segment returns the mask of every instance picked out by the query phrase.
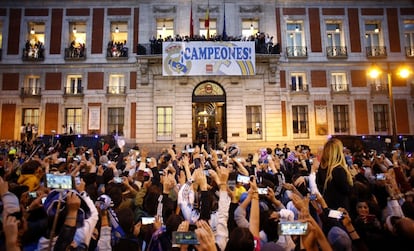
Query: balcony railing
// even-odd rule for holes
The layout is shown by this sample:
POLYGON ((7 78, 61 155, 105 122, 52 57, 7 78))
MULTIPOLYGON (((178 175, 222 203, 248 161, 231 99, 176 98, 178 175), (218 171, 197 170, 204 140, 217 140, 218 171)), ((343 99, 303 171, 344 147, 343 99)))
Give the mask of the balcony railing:
POLYGON ((82 48, 65 48, 65 60, 86 60, 86 48, 80 47, 82 48))
POLYGON ((388 56, 387 55, 387 51, 385 46, 369 46, 371 47, 366 47, 366 56, 369 57, 374 57, 379 58, 388 56))
POLYGON ((326 48, 327 57, 329 58, 346 58, 348 56, 347 53, 347 47, 345 46, 329 46, 327 47, 326 48))
POLYGON ((23 97, 41 97, 41 88, 39 87, 24 87, 20 89, 22 90, 21 91, 20 96, 23 97))
POLYGON ((24 61, 44 61, 44 48, 32 48, 28 49, 24 48, 23 50, 23 54, 22 59, 24 61))
POLYGON ((384 95, 388 94, 388 86, 385 82, 384 84, 380 83, 382 84, 375 84, 371 85, 371 95, 375 94, 379 95, 378 94, 384 95))
POLYGON ((107 48, 107 59, 113 60, 122 59, 128 59, 128 47, 127 47, 122 44, 109 44, 107 48))
POLYGON ((126 93, 126 86, 108 86, 107 89, 107 94, 110 95, 125 95, 126 93))
POLYGON ((305 84, 301 86, 291 85, 290 86, 290 93, 293 94, 308 94, 308 86, 309 85, 305 84))
POLYGON ((68 97, 69 96, 82 96, 84 95, 83 88, 84 87, 67 86, 65 86, 64 89, 64 96, 68 97))
POLYGON ((287 57, 292 58, 301 58, 306 57, 308 56, 307 51, 307 47, 305 46, 288 46, 287 48, 286 46, 286 51, 287 57))
MULTIPOLYGON (((137 55, 155 55, 162 54, 162 43, 154 42, 156 43, 142 43, 137 45, 137 55)), ((268 44, 260 45, 256 47, 256 54, 280 54, 280 46, 281 45, 277 44, 274 45, 270 43, 268 44)))
POLYGON ((331 87, 331 93, 334 94, 345 94, 349 93, 349 89, 348 84, 332 84, 331 87))
POLYGON ((406 48, 405 46, 405 51, 406 57, 408 57, 413 58, 414 56, 414 46, 407 46, 406 48))

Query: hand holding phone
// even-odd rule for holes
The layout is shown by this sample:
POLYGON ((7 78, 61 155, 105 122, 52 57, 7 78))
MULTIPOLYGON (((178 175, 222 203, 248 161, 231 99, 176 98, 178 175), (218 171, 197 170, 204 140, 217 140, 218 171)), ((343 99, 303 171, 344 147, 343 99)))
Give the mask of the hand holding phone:
POLYGON ((172 243, 174 244, 193 245, 198 245, 199 243, 199 242, 196 235, 194 231, 183 232, 179 232, 175 231, 172 234, 172 243))
POLYGON ((293 221, 280 221, 278 227, 279 235, 305 235, 307 232, 308 228, 308 224, 307 222, 293 221))
POLYGON ((249 176, 245 176, 240 174, 238 174, 237 178, 237 182, 239 183, 246 184, 250 184, 250 178, 249 176))
POLYGON ((343 212, 342 212, 338 210, 336 210, 330 209, 328 216, 328 217, 339 220, 343 218, 343 212))

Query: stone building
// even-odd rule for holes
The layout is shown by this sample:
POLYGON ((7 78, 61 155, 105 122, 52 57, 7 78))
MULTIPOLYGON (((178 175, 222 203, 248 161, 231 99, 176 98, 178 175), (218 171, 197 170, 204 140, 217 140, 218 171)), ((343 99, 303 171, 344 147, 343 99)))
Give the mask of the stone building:
POLYGON ((255 148, 287 143, 291 146, 299 144, 319 146, 331 135, 412 135, 414 131, 414 84, 412 75, 406 79, 399 79, 395 70, 404 65, 414 70, 414 5, 412 1, 285 1, 205 0, 111 1, 107 0, 61 1, 47 0, 43 1, 3 0, 0 10, 0 139, 20 139, 21 125, 29 123, 36 124, 39 134, 68 133, 71 128, 75 134, 117 134, 132 144, 139 143, 155 150, 171 144, 182 146, 201 142, 214 146, 221 140, 239 145, 251 153, 255 148), (192 74, 166 74, 163 67, 165 40, 176 44, 195 43, 204 44, 236 41, 254 44, 254 75, 211 72, 192 74), (384 74, 375 79, 367 76, 367 71, 374 65, 382 69, 384 74))

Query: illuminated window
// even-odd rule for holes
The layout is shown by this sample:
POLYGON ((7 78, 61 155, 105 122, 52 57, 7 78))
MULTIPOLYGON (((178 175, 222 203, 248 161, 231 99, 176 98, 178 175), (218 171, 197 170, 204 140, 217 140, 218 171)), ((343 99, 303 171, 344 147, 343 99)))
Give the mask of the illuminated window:
POLYGON ((247 135, 247 139, 262 139, 262 125, 263 127, 262 120, 262 110, 261 106, 246 106, 246 121, 247 135))
POLYGON ((259 21, 251 19, 243 19, 242 22, 242 34, 243 38, 247 38, 245 39, 251 38, 252 35, 254 38, 259 31, 259 21))
POLYGON ((348 86, 347 82, 346 75, 345 73, 332 73, 331 76, 331 80, 332 90, 335 92, 348 91, 348 86))
POLYGON ((80 108, 67 108, 66 111, 65 115, 66 127, 68 128, 68 132, 71 132, 77 134, 81 133, 82 113, 82 109, 80 108))
POLYGON ((173 119, 172 116, 172 107, 166 106, 159 106, 161 107, 157 107, 157 120, 156 124, 157 132, 156 131, 157 136, 157 140, 163 141, 164 140, 172 140, 173 119))
POLYGON ((405 44, 406 56, 413 57, 414 57, 414 20, 408 20, 404 21, 404 30, 405 44))
POLYGON ((172 19, 157 19, 156 24, 157 22, 157 28, 156 26, 157 34, 157 39, 162 38, 160 39, 164 39, 168 37, 174 38, 174 20, 172 19))
POLYGON ((109 82, 108 91, 109 94, 125 94, 125 76, 122 74, 111 74, 109 78, 109 82))
POLYGON ((22 123, 26 125, 29 123, 32 124, 39 125, 39 120, 40 114, 39 114, 40 112, 38 108, 26 108, 24 109, 23 110, 23 114, 22 123))
POLYGON ((65 89, 65 94, 81 94, 82 92, 82 76, 80 75, 68 75, 67 79, 67 83, 65 89))
POLYGON ((306 81, 306 77, 305 73, 292 73, 291 76, 291 91, 295 92, 299 92, 308 91, 308 87, 306 81))
POLYGON ((24 89, 24 94, 27 95, 40 95, 40 76, 35 75, 31 75, 26 77, 23 89, 24 89))

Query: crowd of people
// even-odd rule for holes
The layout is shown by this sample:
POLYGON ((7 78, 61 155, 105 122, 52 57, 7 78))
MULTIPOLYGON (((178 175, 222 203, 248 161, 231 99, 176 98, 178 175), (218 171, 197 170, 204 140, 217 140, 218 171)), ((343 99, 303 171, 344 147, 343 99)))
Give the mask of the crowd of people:
MULTIPOLYGON (((162 43, 164 42, 185 41, 183 42, 198 41, 254 41, 256 53, 261 54, 280 54, 280 44, 273 44, 273 36, 271 36, 267 33, 262 32, 258 32, 257 34, 249 36, 228 36, 224 37, 221 35, 213 35, 209 38, 203 35, 195 35, 192 37, 188 36, 183 36, 178 34, 175 36, 168 36, 164 38, 161 37, 157 38, 154 35, 150 40, 150 54, 162 54, 162 43)), ((146 50, 143 45, 138 44, 138 54, 143 55, 147 54, 146 50)))
POLYGON ((398 149, 388 152, 378 152, 368 149, 352 152, 343 146, 340 140, 332 138, 314 151, 300 145, 290 148, 285 143, 283 147, 258 148, 256 152, 242 154, 242 150, 235 144, 220 145, 217 149, 205 149, 203 145, 187 146, 181 151, 174 145, 152 154, 143 146, 112 148, 103 142, 97 150, 75 145, 38 145, 33 141, 0 141, 0 188, 2 219, 2 230, 0 236, 0 250, 186 250, 221 251, 311 250, 411 250, 414 242, 414 159, 411 155, 398 149))
POLYGON ((40 41, 31 41, 27 40, 23 51, 23 58, 28 59, 44 59, 44 46, 42 42, 40 41))
POLYGON ((126 45, 127 42, 126 41, 122 42, 119 41, 117 42, 110 40, 107 46, 107 57, 128 57, 128 48, 126 45))

